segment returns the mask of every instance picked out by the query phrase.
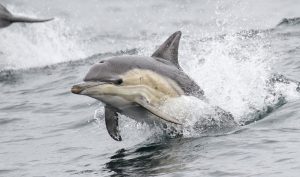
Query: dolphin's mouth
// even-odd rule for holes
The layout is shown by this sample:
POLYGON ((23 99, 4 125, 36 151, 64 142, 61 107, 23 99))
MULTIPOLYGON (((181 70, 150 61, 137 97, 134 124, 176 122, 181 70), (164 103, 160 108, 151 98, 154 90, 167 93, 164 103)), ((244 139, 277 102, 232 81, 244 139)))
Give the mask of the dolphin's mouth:
POLYGON ((105 84, 109 84, 110 83, 102 82, 82 82, 84 83, 80 83, 72 86, 71 91, 72 93, 77 94, 81 94, 84 90, 94 87, 105 84))

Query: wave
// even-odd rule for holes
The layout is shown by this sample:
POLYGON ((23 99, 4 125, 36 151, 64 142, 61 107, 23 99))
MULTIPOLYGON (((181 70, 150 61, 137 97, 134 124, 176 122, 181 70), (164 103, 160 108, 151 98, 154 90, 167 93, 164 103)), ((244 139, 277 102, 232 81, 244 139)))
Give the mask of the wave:
MULTIPOLYGON (((43 24, 33 25, 17 25, 4 29, 0 31, 0 36, 2 39, 0 43, 0 71, 9 70, 26 69, 36 67, 41 67, 51 65, 68 61, 72 61, 86 59, 93 55, 97 55, 97 53, 114 53, 114 49, 117 53, 120 49, 126 50, 137 46, 139 49, 144 50, 141 46, 148 46, 153 48, 153 39, 158 42, 161 37, 159 34, 150 34, 133 37, 123 36, 119 34, 106 34, 92 35, 91 37, 87 37, 85 32, 67 24, 64 19, 56 18, 55 21, 43 24), (112 43, 117 47, 112 47, 108 43, 112 43), (97 46, 102 45, 97 51, 97 48, 97 46), (118 38, 118 44, 114 41, 118 38)), ((197 36, 197 38, 189 41, 195 43, 200 42, 221 41, 227 38, 252 39, 264 38, 267 36, 272 34, 289 36, 298 35, 297 32, 282 31, 282 27, 288 25, 296 25, 300 23, 300 18, 284 18, 276 27, 263 30, 256 29, 244 30, 234 33, 223 34, 210 37, 201 36, 197 36)))
POLYGON ((8 28, 1 29, 0 34, 1 39, 0 46, 1 50, 0 55, 1 60, 0 63, 0 70, 15 69, 21 69, 33 67, 36 67, 54 64, 65 61, 74 60, 87 57, 87 55, 85 51, 84 44, 78 43, 76 36, 68 27, 64 21, 64 20, 56 18, 53 22, 35 25, 14 25, 8 28))

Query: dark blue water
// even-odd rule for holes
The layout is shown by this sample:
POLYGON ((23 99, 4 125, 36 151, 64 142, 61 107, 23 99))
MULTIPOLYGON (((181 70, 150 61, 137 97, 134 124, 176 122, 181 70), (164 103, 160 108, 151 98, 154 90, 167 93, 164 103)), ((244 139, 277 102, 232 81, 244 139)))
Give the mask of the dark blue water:
POLYGON ((300 17, 300 4, 297 0, 279 1, 266 0, 246 2, 234 0, 226 1, 138 1, 103 1, 91 0, 86 2, 80 1, 17 0, 13 1, 3 0, 2 3, 15 13, 41 17, 55 16, 55 20, 49 23, 28 25, 15 24, 5 29, 0 29, 0 156, 0 176, 196 176, 277 176, 296 177, 300 172, 300 118, 300 94, 296 91, 297 85, 292 82, 270 84, 270 79, 274 73, 281 74, 293 80, 300 81, 300 24, 292 20, 278 25, 282 19, 300 17), (81 81, 91 65, 106 57, 124 55, 149 55, 171 34, 180 29, 183 34, 179 51, 180 65, 200 86, 211 104, 216 105, 232 113, 237 123, 248 125, 236 127, 226 131, 220 131, 212 133, 191 129, 198 116, 206 113, 206 109, 199 109, 197 100, 189 100, 184 104, 174 105, 179 115, 185 115, 187 119, 183 137, 172 139, 162 136, 159 131, 135 122, 129 118, 121 115, 120 126, 123 142, 117 142, 110 138, 106 130, 103 118, 103 105, 94 99, 71 94, 70 90, 71 86, 81 81))

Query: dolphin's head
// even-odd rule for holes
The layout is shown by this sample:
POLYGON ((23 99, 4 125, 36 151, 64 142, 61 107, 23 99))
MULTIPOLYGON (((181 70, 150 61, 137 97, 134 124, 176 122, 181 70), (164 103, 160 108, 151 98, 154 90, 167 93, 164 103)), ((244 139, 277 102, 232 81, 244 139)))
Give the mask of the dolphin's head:
POLYGON ((71 92, 75 94, 85 95, 99 100, 107 104, 114 105, 114 102, 122 102, 121 100, 114 89, 119 86, 123 83, 122 77, 121 76, 122 70, 118 69, 116 69, 117 67, 109 60, 111 59, 105 59, 96 64, 93 65, 88 72, 84 78, 84 82, 79 84, 74 85, 71 89, 71 92))
POLYGON ((110 58, 101 60, 99 63, 93 65, 90 69, 86 75, 84 79, 85 82, 102 82, 106 83, 117 84, 118 85, 122 83, 122 80, 120 75, 124 72, 121 65, 119 66, 117 65, 118 63, 112 61, 116 58, 119 58, 117 57, 113 57, 115 58, 110 58))

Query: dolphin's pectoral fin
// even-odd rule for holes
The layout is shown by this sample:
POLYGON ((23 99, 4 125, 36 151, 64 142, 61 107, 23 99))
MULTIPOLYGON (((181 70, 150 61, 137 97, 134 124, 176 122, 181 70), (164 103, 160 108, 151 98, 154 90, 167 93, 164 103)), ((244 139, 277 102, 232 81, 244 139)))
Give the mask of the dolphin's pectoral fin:
POLYGON ((117 141, 121 141, 122 139, 119 132, 118 121, 118 115, 115 109, 110 106, 106 105, 105 108, 105 121, 107 130, 109 134, 113 139, 117 141))
POLYGON ((150 103, 146 98, 142 97, 137 97, 136 99, 135 97, 135 102, 137 103, 146 109, 153 114, 162 119, 168 122, 170 122, 176 124, 182 125, 182 123, 180 123, 177 119, 166 113, 161 110, 160 110, 155 106, 150 103))
POLYGON ((176 65, 178 67, 179 67, 178 56, 178 52, 179 42, 181 37, 181 33, 182 32, 178 31, 173 34, 152 54, 152 57, 155 57, 164 59, 169 61, 176 65))

